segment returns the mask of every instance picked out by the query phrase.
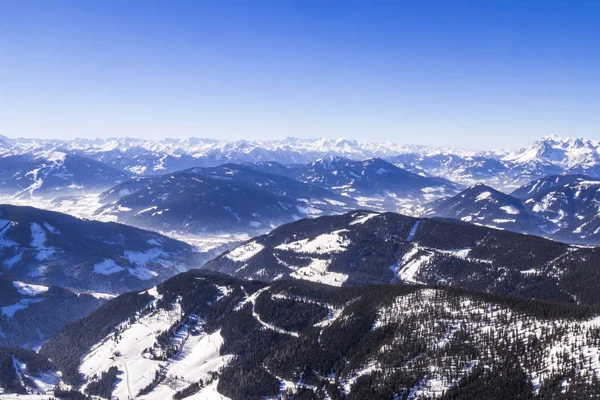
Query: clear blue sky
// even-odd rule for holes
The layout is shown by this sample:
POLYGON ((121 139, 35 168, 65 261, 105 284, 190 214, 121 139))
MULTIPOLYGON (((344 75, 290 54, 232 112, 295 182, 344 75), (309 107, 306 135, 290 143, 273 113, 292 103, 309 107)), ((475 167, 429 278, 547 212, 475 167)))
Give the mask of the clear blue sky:
POLYGON ((0 133, 12 137, 77 137, 128 136, 152 138, 193 136, 236 139, 326 136, 476 148, 520 147, 546 134, 600 138, 600 1, 544 1, 476 0, 472 1, 294 0, 194 0, 119 0, 0 0, 0 133))

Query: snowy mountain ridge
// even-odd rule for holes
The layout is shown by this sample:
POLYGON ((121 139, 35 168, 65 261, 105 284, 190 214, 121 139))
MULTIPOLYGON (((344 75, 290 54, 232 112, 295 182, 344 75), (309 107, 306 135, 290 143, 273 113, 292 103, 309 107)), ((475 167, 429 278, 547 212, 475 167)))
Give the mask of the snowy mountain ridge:
POLYGON ((333 155, 338 155, 354 159, 362 159, 414 152, 425 153, 445 153, 465 155, 473 155, 480 152, 450 148, 436 148, 420 145, 399 144, 392 142, 378 142, 325 138, 313 138, 307 139, 290 137, 278 140, 240 140, 234 141, 200 138, 171 139, 153 140, 122 137, 96 139, 78 138, 70 140, 47 139, 7 139, 3 149, 4 154, 18 154, 24 152, 39 152, 53 148, 63 148, 73 152, 82 151, 92 154, 120 150, 126 152, 135 149, 143 149, 153 152, 160 152, 173 156, 181 154, 186 154, 197 158, 214 154, 228 154, 237 153, 250 155, 262 152, 291 152, 305 155, 306 163, 320 157, 311 157, 312 154, 333 155))
POLYGON ((334 288, 302 281, 275 282, 269 285, 191 270, 147 291, 124 295, 111 301, 85 319, 66 328, 42 347, 40 355, 50 358, 61 372, 61 386, 105 398, 160 400, 170 398, 251 400, 257 399, 330 398, 336 393, 350 400, 400 398, 485 398, 485 392, 509 398, 517 392, 519 398, 545 398, 558 389, 567 397, 598 390, 600 344, 598 319, 578 308, 441 288, 393 285, 366 286, 350 289, 334 288))
POLYGON ((333 286, 358 286, 367 284, 400 283, 440 284, 473 290, 570 303, 576 298, 579 305, 596 306, 594 281, 600 283, 600 273, 595 266, 600 260, 600 248, 569 245, 536 236, 489 228, 455 220, 435 218, 416 218, 393 213, 378 213, 370 211, 354 211, 344 214, 297 221, 280 227, 265 235, 258 236, 206 263, 203 268, 245 279, 272 281, 291 278, 323 283, 333 286))
POLYGON ((418 175, 443 177, 456 183, 469 186, 480 181, 498 189, 514 189, 521 185, 549 174, 568 173, 583 173, 593 176, 600 176, 600 143, 591 139, 569 138, 547 136, 535 142, 528 148, 510 151, 501 150, 481 151, 399 144, 391 142, 379 142, 324 138, 310 139, 288 138, 277 140, 244 140, 232 141, 196 138, 154 140, 126 138, 55 140, 27 139, 8 139, 0 143, 0 153, 3 157, 28 154, 46 154, 55 151, 61 151, 99 161, 128 174, 141 175, 152 175, 169 173, 194 167, 212 167, 229 162, 238 163, 275 162, 283 165, 306 164, 332 156, 358 160, 382 158, 418 175))

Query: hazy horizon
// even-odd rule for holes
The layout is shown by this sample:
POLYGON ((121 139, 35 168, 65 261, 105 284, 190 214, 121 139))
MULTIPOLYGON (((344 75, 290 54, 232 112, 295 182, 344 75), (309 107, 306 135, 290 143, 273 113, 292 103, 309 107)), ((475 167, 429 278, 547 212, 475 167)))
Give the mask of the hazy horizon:
POLYGON ((68 138, 50 137, 45 138, 35 137, 17 137, 0 133, 0 136, 6 137, 10 140, 45 140, 52 141, 95 140, 128 139, 144 141, 154 141, 159 142, 172 140, 176 141, 183 140, 190 140, 194 139, 211 141, 234 142, 270 142, 281 142, 287 140, 308 140, 317 141, 321 140, 366 142, 375 143, 391 143, 401 145, 430 148, 442 148, 458 150, 487 152, 488 151, 514 151, 526 149, 532 145, 537 141, 551 137, 555 137, 563 139, 592 139, 581 136, 545 135, 521 146, 511 147, 481 148, 435 145, 427 145, 414 142, 404 142, 392 140, 384 140, 352 139, 341 137, 330 137, 326 136, 318 137, 296 137, 292 136, 267 138, 263 139, 222 139, 214 137, 202 136, 172 137, 164 136, 166 137, 147 138, 124 135, 122 136, 108 136, 104 137, 94 136, 92 137, 78 136, 68 138))

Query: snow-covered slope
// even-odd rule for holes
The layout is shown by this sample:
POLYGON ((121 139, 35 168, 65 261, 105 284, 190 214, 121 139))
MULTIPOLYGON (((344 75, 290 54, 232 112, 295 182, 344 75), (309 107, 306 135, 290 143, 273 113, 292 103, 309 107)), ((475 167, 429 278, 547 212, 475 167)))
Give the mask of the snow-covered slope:
POLYGON ((89 290, 103 292, 118 293, 150 286, 182 271, 202 263, 196 257, 191 246, 158 234, 119 224, 82 220, 63 214, 26 207, 0 205, 0 270, 5 270, 18 279, 43 284, 52 284, 79 290, 89 290))
POLYGON ((594 265, 600 261, 600 248, 588 248, 573 246, 533 236, 478 226, 459 221, 410 217, 397 214, 357 211, 342 215, 303 220, 282 226, 266 235, 259 236, 206 263, 205 268, 239 277, 270 281, 291 277, 324 283, 334 286, 353 286, 370 283, 404 282, 451 285, 476 290, 522 295, 526 297, 569 302, 575 299, 582 304, 596 304, 594 282, 600 283, 600 272, 594 265))
POLYGON ((0 276, 0 346, 20 346, 33 347, 37 346, 59 331, 63 326, 92 312, 106 301, 106 295, 91 293, 78 293, 57 287, 36 285, 14 280, 7 274, 0 276))
POLYGON ((517 232, 541 235, 549 235, 556 230, 555 224, 537 215, 529 210, 520 199, 503 193, 483 184, 478 184, 452 197, 435 201, 426 205, 423 215, 457 219, 463 221, 517 232))
POLYGON ((9 195, 19 198, 51 197, 82 192, 100 191, 111 187, 118 183, 128 179, 129 175, 119 170, 90 158, 77 156, 60 151, 51 150, 43 152, 28 153, 4 157, 0 157, 0 194, 9 195))
POLYGON ((515 191, 513 195, 523 199, 525 206, 533 213, 553 224, 556 232, 551 236, 557 239, 571 242, 597 245, 600 244, 600 179, 581 175, 560 175, 558 176, 549 176, 532 182, 515 191))
POLYGON ((521 181, 517 171, 513 171, 510 164, 504 162, 500 159, 507 153, 501 152, 463 153, 450 153, 438 150, 419 153, 406 153, 388 158, 388 160, 399 167, 420 175, 434 177, 442 177, 452 182, 466 186, 471 186, 481 182, 498 189, 517 188, 521 181))
POLYGON ((517 189, 509 195, 481 184, 474 186, 455 196, 435 201, 426 205, 424 211, 419 215, 459 219, 463 221, 519 232, 538 235, 570 243, 594 245, 600 245, 600 179, 579 174, 574 175, 553 175, 535 180, 517 189))
POLYGON ((332 190, 344 196, 356 199, 360 207, 381 211, 400 211, 406 213, 414 213, 416 207, 425 202, 457 193, 460 187, 442 179, 425 177, 409 172, 379 158, 357 161, 330 155, 304 166, 292 168, 300 180, 332 190))
POLYGON ((213 232, 265 232, 284 223, 307 217, 343 212, 357 207, 354 200, 319 187, 279 175, 265 173, 249 167, 235 164, 226 164, 213 168, 197 168, 159 177, 134 179, 117 186, 103 194, 102 201, 107 204, 96 213, 100 216, 114 216, 118 221, 146 228, 190 233, 213 232))
POLYGON ((556 136, 547 136, 535 142, 532 146, 519 152, 514 153, 506 156, 502 159, 523 167, 534 174, 549 175, 555 169, 559 169, 565 172, 589 174, 597 176, 600 171, 600 142, 582 138, 563 138, 556 136))
POLYGON ((60 379, 59 375, 48 360, 31 350, 19 348, 12 348, 0 347, 0 397, 4 400, 36 398, 25 394, 30 393, 40 393, 39 399, 47 400, 49 396, 41 397, 41 394, 53 390, 56 384, 60 379))
POLYGON ((388 158, 391 162, 410 171, 430 176, 439 176, 464 185, 473 185, 480 182, 500 190, 506 191, 513 190, 533 180, 549 175, 564 173, 573 174, 581 173, 596 177, 600 177, 600 142, 581 138, 563 138, 556 136, 546 136, 524 149, 507 152, 502 151, 473 153, 445 151, 431 149, 415 152, 407 152, 388 158))
POLYGON ((137 398, 151 400, 176 398, 249 400, 293 396, 324 399, 335 393, 349 399, 409 398, 438 398, 445 392, 455 398, 485 398, 487 392, 501 398, 548 397, 558 389, 567 398, 595 393, 600 389, 596 377, 600 372, 599 321, 593 314, 583 308, 447 289, 397 285, 383 285, 346 289, 299 281, 278 282, 268 285, 243 281, 199 271, 190 271, 146 292, 128 294, 113 300, 80 322, 70 325, 42 347, 41 354, 51 359, 61 371, 63 381, 79 391, 95 394, 100 386, 109 388, 109 394, 119 399, 137 398))

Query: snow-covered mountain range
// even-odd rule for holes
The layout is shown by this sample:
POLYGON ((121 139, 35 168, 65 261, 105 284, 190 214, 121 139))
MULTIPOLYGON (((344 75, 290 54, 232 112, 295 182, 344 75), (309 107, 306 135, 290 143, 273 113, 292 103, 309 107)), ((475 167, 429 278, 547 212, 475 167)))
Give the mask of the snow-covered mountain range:
POLYGON ((552 175, 533 181, 519 188, 510 194, 502 193, 481 183, 469 188, 455 196, 434 201, 426 205, 421 215, 458 219, 467 222, 525 233, 543 236, 572 243, 596 245, 600 244, 600 179, 582 175, 552 175))
POLYGON ((262 172, 256 169, 236 164, 225 164, 219 167, 197 168, 157 177, 139 178, 125 182, 102 194, 100 199, 105 205, 95 212, 101 216, 111 216, 122 222, 147 228, 198 234, 210 232, 265 232, 287 222, 303 218, 338 213, 358 208, 358 204, 350 197, 344 196, 315 185, 302 182, 283 176, 262 172))
POLYGON ((276 162, 283 165, 296 164, 307 164, 321 158, 332 156, 342 157, 354 160, 364 160, 372 158, 383 158, 414 173, 445 178, 459 184, 467 185, 482 182, 498 189, 513 189, 530 181, 549 174, 566 173, 582 173, 593 176, 600 174, 600 142, 587 139, 574 139, 549 136, 537 141, 528 148, 511 151, 476 151, 397 144, 389 142, 381 143, 339 139, 305 139, 289 138, 281 140, 247 141, 225 141, 199 138, 181 139, 150 140, 127 138, 61 140, 11 139, 4 137, 0 142, 0 152, 2 156, 44 153, 59 150, 96 160, 130 174, 147 175, 168 173, 194 167, 215 166, 230 162, 236 163, 253 162, 276 162))
POLYGON ((480 152, 380 143, 324 139, 314 140, 289 138, 284 140, 232 142, 200 139, 172 139, 156 141, 129 138, 57 140, 1 139, 0 144, 0 187, 5 202, 32 205, 102 220, 112 220, 169 233, 206 234, 210 232, 256 234, 300 218, 339 213, 358 208, 399 212, 410 215, 436 215, 581 243, 600 243, 600 235, 592 220, 597 207, 590 196, 586 210, 575 216, 566 200, 553 204, 552 211, 544 212, 554 194, 546 194, 546 199, 520 198, 526 208, 517 214, 506 214, 509 204, 494 203, 499 207, 483 206, 495 199, 474 202, 477 197, 464 197, 452 207, 440 200, 457 194, 466 187, 481 183, 507 195, 537 179, 545 179, 548 174, 588 173, 590 182, 598 178, 600 171, 600 143, 586 139, 566 139, 550 136, 537 141, 530 148, 514 151, 480 152), (567 223, 563 215, 571 214, 577 219, 567 223), (463 205, 470 198, 474 204, 463 205))

